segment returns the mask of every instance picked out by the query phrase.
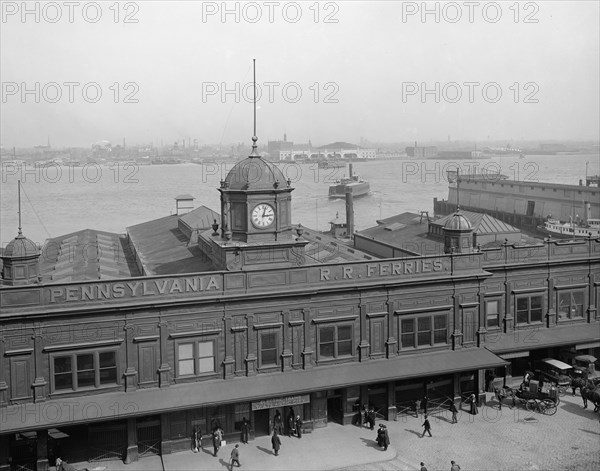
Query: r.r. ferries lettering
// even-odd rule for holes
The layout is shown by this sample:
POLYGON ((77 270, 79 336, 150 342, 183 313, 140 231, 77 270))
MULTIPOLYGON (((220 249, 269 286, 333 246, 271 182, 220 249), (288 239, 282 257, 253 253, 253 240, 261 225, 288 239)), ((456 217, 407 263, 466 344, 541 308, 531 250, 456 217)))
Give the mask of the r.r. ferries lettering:
MULTIPOLYGON (((444 270, 444 265, 442 259, 434 259, 432 260, 416 260, 374 263, 363 265, 352 265, 348 266, 344 265, 341 266, 341 279, 345 280, 350 279, 410 275, 426 273, 440 272, 444 270)), ((329 268, 320 268, 320 281, 329 281, 333 279, 339 279, 332 274, 333 269, 329 268)))
POLYGON ((211 276, 197 277, 172 278, 138 281, 109 282, 70 286, 64 286, 48 288, 50 303, 57 303, 79 301, 87 301, 106 300, 122 298, 150 296, 209 291, 213 290, 217 291, 221 289, 217 277, 211 276))

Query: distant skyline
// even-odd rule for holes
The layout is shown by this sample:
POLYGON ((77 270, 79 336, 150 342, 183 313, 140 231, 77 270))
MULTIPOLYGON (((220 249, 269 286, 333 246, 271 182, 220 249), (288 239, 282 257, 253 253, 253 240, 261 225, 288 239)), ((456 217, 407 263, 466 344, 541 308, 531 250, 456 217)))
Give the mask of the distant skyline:
POLYGON ((20 12, 21 2, 3 2, 0 35, 0 76, 2 83, 0 142, 5 149, 46 144, 49 135, 53 147, 90 147, 95 141, 108 140, 115 146, 126 137, 128 145, 198 139, 199 145, 249 143, 252 135, 252 59, 257 58, 257 83, 263 92, 257 111, 259 144, 281 139, 286 131, 291 141, 323 144, 336 140, 359 144, 361 137, 374 142, 429 142, 450 139, 464 141, 598 141, 600 125, 600 66, 599 3, 563 1, 481 3, 471 12, 464 2, 427 2, 428 12, 421 11, 422 2, 274 2, 227 2, 225 11, 222 2, 156 2, 99 3, 99 12, 83 3, 71 10, 63 3, 28 2, 30 13, 20 12))

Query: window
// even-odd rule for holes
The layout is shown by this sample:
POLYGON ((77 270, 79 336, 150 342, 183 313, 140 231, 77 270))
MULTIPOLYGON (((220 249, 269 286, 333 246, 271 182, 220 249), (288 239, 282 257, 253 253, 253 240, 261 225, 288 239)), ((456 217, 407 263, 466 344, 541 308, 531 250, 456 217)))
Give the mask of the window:
POLYGON ((485 306, 486 322, 487 328, 498 328, 500 324, 499 323, 499 312, 500 300, 488 300, 485 302, 485 306))
POLYGON ((177 377, 194 375, 198 375, 215 372, 215 364, 214 341, 196 341, 192 342, 184 342, 177 344, 177 377))
POLYGON ((542 295, 534 295, 536 296, 520 297, 516 299, 516 310, 517 324, 533 323, 538 322, 542 322, 543 318, 542 309, 542 295))
POLYGON ((53 359, 53 368, 54 390, 75 390, 83 388, 97 388, 106 385, 117 384, 117 372, 116 351, 102 351, 104 352, 76 353, 65 355, 55 356, 53 359))
POLYGON ((335 358, 352 356, 353 351, 352 338, 352 325, 341 325, 339 326, 324 326, 319 328, 319 359, 335 358))
POLYGON ((260 363, 259 367, 268 366, 276 366, 278 363, 278 349, 277 345, 278 337, 278 333, 275 331, 271 331, 269 332, 261 332, 259 339, 260 363))
POLYGON ((447 330, 448 326, 446 313, 439 315, 431 315, 412 318, 401 319, 400 326, 400 349, 429 346, 447 343, 448 334, 447 330))
POLYGON ((415 341, 414 328, 415 319, 402 319, 401 324, 401 348, 410 347, 416 347, 415 341))
POLYGON ((584 294, 583 290, 578 290, 576 291, 564 291, 558 293, 558 316, 559 320, 579 318, 583 318, 584 294))

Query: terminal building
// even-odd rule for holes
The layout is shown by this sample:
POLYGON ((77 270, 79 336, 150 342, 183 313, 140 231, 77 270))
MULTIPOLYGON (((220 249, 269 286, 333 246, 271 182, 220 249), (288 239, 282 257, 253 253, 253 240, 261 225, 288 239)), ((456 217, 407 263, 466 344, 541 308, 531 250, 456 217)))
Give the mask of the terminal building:
MULTIPOLYGON (((218 423, 229 440, 238 440, 243 418, 251 422, 251 438, 272 433, 274 413, 301 415, 306 432, 333 422, 352 426, 359 404, 372 404, 380 419, 393 420, 412 411, 416 401, 428 395, 430 411, 444 410, 474 393, 483 399, 486 375, 518 375, 536 359, 559 355, 564 349, 594 354, 600 346, 600 240, 592 238, 574 242, 506 243, 485 248, 473 244, 474 225, 458 210, 434 231, 441 248, 431 252, 376 254, 377 234, 370 235, 371 245, 347 246, 332 237, 292 223, 292 187, 277 166, 257 155, 255 137, 251 155, 235 165, 220 185, 220 211, 200 207, 128 228, 126 236, 87 230, 54 239, 41 250, 20 231, 2 253, 0 360, 0 471, 14 469, 47 470, 57 456, 71 462, 119 457, 129 464, 148 454, 165 454, 189 449, 195 430, 206 438, 218 423)), ((404 222, 392 227, 382 224, 381 232, 400 231, 404 222)))

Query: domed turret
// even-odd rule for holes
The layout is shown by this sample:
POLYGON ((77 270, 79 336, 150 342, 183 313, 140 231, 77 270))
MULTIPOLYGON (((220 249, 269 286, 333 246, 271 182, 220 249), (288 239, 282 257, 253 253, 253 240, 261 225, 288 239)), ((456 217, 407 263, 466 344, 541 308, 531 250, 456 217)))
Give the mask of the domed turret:
POLYGON ((225 188, 232 190, 269 190, 275 188, 283 187, 287 184, 285 177, 279 168, 272 163, 259 157, 254 157, 250 156, 236 164, 229 172, 224 181, 225 188))
POLYGON ((458 208, 454 214, 446 223, 443 228, 444 244, 444 253, 468 253, 472 251, 473 245, 473 229, 469 220, 460 212, 460 208, 458 208))
POLYGON ((3 285, 22 285, 34 283, 38 281, 39 271, 39 262, 40 252, 37 246, 34 242, 27 238, 19 231, 18 235, 8 244, 4 250, 1 258, 3 263, 2 278, 3 285))
POLYGON ((455 230, 472 230, 471 224, 466 217, 458 211, 448 220, 444 226, 444 229, 455 230))

